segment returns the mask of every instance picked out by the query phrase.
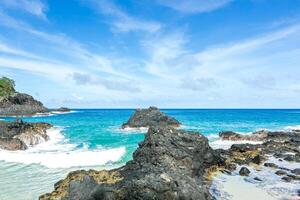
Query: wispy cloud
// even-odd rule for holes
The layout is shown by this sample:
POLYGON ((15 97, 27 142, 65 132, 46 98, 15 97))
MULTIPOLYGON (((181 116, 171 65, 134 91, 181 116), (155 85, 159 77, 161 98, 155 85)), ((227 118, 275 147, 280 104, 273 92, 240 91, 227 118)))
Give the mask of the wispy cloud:
POLYGON ((196 91, 202 91, 212 89, 210 88, 216 87, 218 86, 215 80, 211 78, 199 78, 193 79, 190 77, 184 77, 181 81, 181 87, 184 87, 182 88, 196 91))
POLYGON ((21 20, 17 20, 0 10, 0 25, 10 28, 23 33, 24 39, 28 34, 30 37, 34 36, 35 40, 42 44, 43 44, 43 49, 47 49, 47 52, 53 52, 57 55, 54 59, 43 54, 41 55, 22 49, 14 47, 0 39, 0 64, 0 68, 4 68, 20 70, 24 70, 36 75, 43 76, 61 83, 72 85, 74 82, 78 85, 82 85, 84 84, 88 87, 104 88, 108 90, 130 92, 139 92, 140 89, 135 78, 114 68, 114 62, 119 63, 123 63, 117 58, 109 58, 100 54, 92 52, 82 46, 83 45, 75 40, 63 34, 52 34, 38 30, 21 20), (65 61, 67 57, 71 57, 72 62, 65 61), (73 82, 68 81, 71 73, 73 82), (63 60, 59 58, 63 56, 63 60), (88 74, 88 73, 93 74, 93 76, 88 74))
MULTIPOLYGON (((116 75, 117 76, 123 76, 127 77, 127 75, 120 73, 114 69, 110 60, 104 56, 99 55, 94 53, 83 47, 83 45, 77 41, 69 37, 64 34, 58 33, 54 34, 41 31, 34 28, 32 26, 21 20, 17 20, 0 10, 0 25, 15 29, 19 31, 22 31, 28 34, 32 35, 41 40, 43 40, 43 43, 50 43, 45 46, 48 46, 56 51, 69 56, 76 60, 79 63, 84 64, 86 68, 92 68, 93 70, 100 71, 116 75)), ((3 51, 5 46, 6 51, 16 51, 16 49, 10 47, 10 49, 2 44, 2 49, 3 51)), ((25 53, 24 51, 18 50, 18 53, 25 53)), ((31 57, 38 57, 35 55, 31 54, 31 57)), ((27 51, 27 57, 29 54, 27 51)))
POLYGON ((272 98, 282 99, 285 95, 296 96, 295 88, 300 86, 299 78, 294 74, 300 73, 300 68, 297 66, 300 61, 300 49, 296 44, 300 42, 300 24, 294 24, 243 40, 213 45, 206 48, 200 51, 188 49, 188 44, 191 42, 186 35, 178 32, 153 39, 143 43, 150 57, 145 61, 146 71, 157 77, 162 85, 169 89, 168 92, 173 94, 177 93, 192 98, 197 98, 201 96, 207 97, 198 102, 205 103, 206 98, 215 99, 221 99, 220 102, 229 106, 260 106, 259 102, 255 102, 255 98, 260 98, 264 106, 268 105, 267 99, 272 98), (232 95, 236 97, 235 101, 231 101, 232 95), (195 91, 199 92, 202 95, 195 95, 195 91), (243 93, 240 91, 248 91, 243 93))
POLYGON ((142 42, 142 44, 148 54, 148 58, 145 62, 145 68, 147 72, 156 76, 160 77, 171 78, 176 78, 178 72, 183 69, 178 61, 182 59, 187 52, 187 51, 184 47, 187 41, 183 32, 177 32, 168 34, 161 36, 148 39, 142 42), (172 75, 168 72, 171 70, 173 71, 172 75))
POLYGON ((101 78, 98 76, 97 76, 89 74, 78 73, 76 72, 71 74, 71 78, 79 85, 99 85, 103 86, 108 89, 113 90, 121 91, 126 92, 139 92, 141 91, 136 82, 132 80, 128 80, 124 79, 123 80, 117 79, 101 78))
POLYGON ((162 5, 166 6, 178 11, 185 13, 198 13, 209 12, 223 7, 235 0, 157 0, 158 3, 162 5))
POLYGON ((47 7, 42 1, 38 0, 1 0, 1 3, 2 7, 10 9, 16 9, 21 10, 41 18, 46 19, 46 13, 47 7))
POLYGON ((162 25, 158 22, 157 22, 150 20, 146 20, 134 17, 125 12, 111 1, 106 0, 100 1, 94 0, 90 0, 90 2, 94 9, 95 9, 99 12, 110 17, 110 22, 107 22, 112 25, 114 31, 122 32, 141 31, 151 32, 152 33, 158 31, 161 27, 162 25))

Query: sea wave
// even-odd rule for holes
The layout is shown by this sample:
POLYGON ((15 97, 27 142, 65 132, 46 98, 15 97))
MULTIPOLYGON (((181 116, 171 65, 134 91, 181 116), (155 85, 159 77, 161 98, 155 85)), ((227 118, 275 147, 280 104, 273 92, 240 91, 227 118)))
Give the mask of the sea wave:
POLYGON ((26 164, 39 164, 45 166, 49 168, 66 168, 77 167, 98 166, 106 164, 112 162, 117 162, 124 155, 126 151, 125 147, 106 149, 100 147, 92 150, 88 148, 85 144, 82 148, 78 149, 76 144, 71 144, 64 136, 61 132, 63 128, 56 127, 49 130, 48 129, 48 133, 50 140, 44 143, 35 146, 24 151, 12 151, 0 150, 0 160, 7 162, 21 163, 26 164))
POLYGON ((45 113, 38 113, 34 115, 30 116, 33 117, 44 117, 58 115, 67 114, 76 113, 80 111, 70 110, 72 111, 64 112, 56 111, 52 111, 45 113))

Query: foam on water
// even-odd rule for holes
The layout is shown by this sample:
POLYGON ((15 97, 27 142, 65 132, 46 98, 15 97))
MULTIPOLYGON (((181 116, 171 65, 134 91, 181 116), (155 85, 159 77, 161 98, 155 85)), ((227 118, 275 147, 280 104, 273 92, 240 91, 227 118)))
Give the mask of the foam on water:
POLYGON ((125 147, 114 148, 108 149, 104 149, 100 147, 92 150, 88 149, 87 145, 83 145, 83 148, 77 148, 77 145, 69 143, 67 139, 61 134, 61 128, 56 127, 48 130, 48 134, 50 138, 50 140, 35 146, 24 151, 10 151, 0 150, 0 160, 7 162, 11 162, 27 164, 39 164, 45 166, 49 168, 66 168, 83 166, 96 166, 103 165, 110 162, 117 162, 124 155, 126 151, 125 147))
POLYGON ((220 149, 218 148, 224 149, 228 149, 234 144, 262 144, 262 142, 250 141, 232 141, 224 140, 218 139, 220 140, 215 140, 217 141, 210 142, 210 146, 214 149, 220 149))
POLYGON ((290 130, 300 130, 300 125, 295 125, 297 126, 287 126, 283 129, 290 130))
POLYGON ((69 114, 79 112, 79 111, 72 110, 67 112, 56 111, 52 111, 44 113, 38 113, 30 117, 44 117, 58 115, 69 114))
POLYGON ((118 132, 127 133, 145 133, 149 130, 148 129, 147 127, 133 128, 128 127, 126 128, 115 128, 114 130, 118 132))

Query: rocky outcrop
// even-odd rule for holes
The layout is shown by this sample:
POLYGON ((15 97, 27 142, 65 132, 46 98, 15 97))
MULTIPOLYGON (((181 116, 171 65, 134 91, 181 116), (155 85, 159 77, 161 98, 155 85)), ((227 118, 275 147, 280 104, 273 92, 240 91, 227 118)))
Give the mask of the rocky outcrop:
POLYGON ((166 125, 174 127, 178 127, 180 126, 180 122, 178 122, 175 118, 168 116, 157 108, 155 107, 150 107, 147 109, 137 109, 127 122, 122 125, 122 128, 138 128, 154 126, 166 126, 166 125))
POLYGON ((280 142, 292 139, 292 138, 297 139, 300 134, 297 132, 289 132, 277 131, 273 132, 264 130, 256 132, 255 132, 251 134, 241 134, 230 131, 220 132, 219 135, 220 139, 224 140, 237 141, 255 141, 264 142, 269 141, 276 142, 280 142))
POLYGON ((239 172, 240 175, 243 176, 248 176, 250 174, 250 170, 248 168, 244 167, 242 167, 239 172))
POLYGON ((4 96, 0 97, 0 115, 3 116, 18 116, 33 115, 39 113, 44 113, 48 112, 48 108, 44 107, 42 103, 36 100, 31 96, 27 94, 18 93, 14 93, 14 94, 8 96, 4 96))
POLYGON ((46 123, 30 123, 24 122, 20 120, 18 120, 14 122, 10 122, 0 121, 0 149, 11 150, 24 150, 28 148, 29 146, 33 146, 45 141, 49 140, 49 136, 46 133, 47 129, 51 128, 52 126, 50 124, 46 123))
POLYGON ((64 107, 60 107, 62 108, 59 108, 53 111, 59 112, 63 112, 62 113, 66 112, 70 112, 71 110, 71 109, 64 107))
POLYGON ((265 140, 268 136, 268 132, 264 131, 262 131, 256 132, 250 135, 245 134, 241 134, 230 131, 223 131, 225 132, 220 132, 219 135, 220 139, 225 140, 236 141, 240 141, 244 140, 249 141, 261 141, 265 140))
POLYGON ((70 173, 67 178, 55 184, 55 190, 51 193, 40 196, 40 200, 54 200, 58 199, 65 200, 86 200, 107 199, 105 200, 126 199, 175 199, 208 200, 213 198, 208 191, 208 185, 206 181, 208 171, 213 166, 223 165, 223 161, 217 152, 212 149, 208 144, 208 139, 198 133, 184 131, 165 126, 157 127, 150 127, 145 136, 144 141, 140 143, 138 148, 133 155, 133 160, 128 162, 121 168, 108 171, 97 171, 93 170, 87 171, 79 171, 70 173))

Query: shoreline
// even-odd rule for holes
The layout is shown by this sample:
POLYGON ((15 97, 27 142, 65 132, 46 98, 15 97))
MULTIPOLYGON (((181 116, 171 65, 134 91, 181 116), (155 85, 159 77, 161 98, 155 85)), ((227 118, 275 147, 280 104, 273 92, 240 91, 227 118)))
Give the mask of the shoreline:
MULTIPOLYGON (((226 180, 225 184, 226 184, 223 188, 223 190, 228 190, 227 192, 232 195, 242 195, 237 191, 233 191, 233 188, 239 185, 239 184, 243 186, 248 187, 249 185, 249 192, 253 191, 257 188, 252 188, 252 186, 257 186, 257 183, 252 183, 248 181, 245 181, 243 177, 240 177, 240 175, 238 175, 238 170, 241 168, 238 168, 237 171, 231 173, 233 174, 223 179, 224 180, 226 180), (236 180, 231 180, 234 179, 236 180)), ((246 144, 250 142, 248 141, 222 141, 218 140, 219 136, 216 134, 208 134, 204 137, 206 137, 210 139, 210 146, 214 147, 214 149, 218 149, 219 145, 223 146, 223 148, 228 149, 233 144, 239 144, 241 143, 246 144)), ((108 126, 107 129, 109 132, 118 134, 122 132, 122 131, 127 132, 144 132, 148 129, 142 128, 135 129, 137 128, 124 129, 118 128, 117 124, 114 126, 108 126)), ((289 126, 292 124, 283 124, 282 128, 278 129, 281 130, 296 130, 294 129, 298 127, 298 125, 289 126)), ((181 125, 179 129, 180 130, 190 129, 190 126, 193 132, 197 131, 200 128, 194 127, 192 124, 191 126, 185 125, 181 125)), ((103 168, 97 168, 97 166, 96 166, 91 165, 83 167, 78 167, 84 169, 89 169, 93 168, 99 170, 103 168)), ((264 196, 265 198, 266 193, 267 192, 260 188, 259 189, 258 193, 262 194, 259 196, 264 196)), ((117 166, 110 166, 109 170, 110 169, 115 169, 124 166, 125 162, 122 166, 119 162, 117 166)), ((261 142, 256 142, 250 141, 253 145, 257 145, 263 143, 261 142)), ((104 168, 105 170, 110 165, 108 164, 104 164, 104 168)), ((248 133, 250 132, 241 132, 239 133, 244 133, 244 135, 252 135, 248 133)), ((220 174, 217 174, 215 178, 212 180, 217 179, 220 174)), ((84 145, 79 147, 80 148, 86 148, 84 145)), ((252 168, 249 166, 246 167, 249 168, 252 172, 252 168)), ((60 168, 53 168, 48 168, 51 169, 61 169, 60 168)), ((225 174, 221 174, 221 176, 228 176, 225 174)), ((66 170, 70 169, 71 170, 73 169, 67 167, 66 170)), ((33 164, 26 164, 30 166, 33 164)), ((72 164, 68 166, 72 166, 74 164, 72 164)), ((273 129, 268 129, 271 130, 275 130, 273 129)), ((292 194, 296 194, 295 192, 292 194)), ((246 192, 243 193, 247 194, 246 192)), ((78 156, 81 157, 83 156, 78 156)))

